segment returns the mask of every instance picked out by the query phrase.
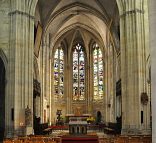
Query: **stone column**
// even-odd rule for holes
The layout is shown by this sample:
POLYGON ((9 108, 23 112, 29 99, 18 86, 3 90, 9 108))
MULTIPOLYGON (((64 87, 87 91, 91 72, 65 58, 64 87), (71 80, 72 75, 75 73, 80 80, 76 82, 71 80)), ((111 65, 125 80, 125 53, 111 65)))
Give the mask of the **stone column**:
POLYGON ((126 2, 123 0, 117 0, 118 6, 119 6, 120 16, 120 36, 121 42, 120 40, 121 48, 121 69, 122 91, 122 134, 136 134, 140 133, 145 134, 149 134, 150 132, 149 122, 147 123, 148 122, 141 123, 141 112, 142 110, 144 114, 144 120, 146 119, 145 118, 149 118, 149 112, 145 111, 150 107, 149 103, 148 101, 147 105, 142 105, 141 100, 141 95, 143 92, 147 93, 146 84, 147 84, 146 79, 146 59, 147 55, 146 51, 148 50, 148 28, 147 23, 148 23, 147 19, 148 15, 148 8, 146 7, 147 9, 144 7, 148 5, 146 0, 145 1, 127 0, 126 2))
POLYGON ((104 64, 103 62, 104 66, 104 102, 105 116, 104 118, 105 122, 109 122, 110 121, 109 118, 109 110, 108 103, 109 91, 108 76, 109 76, 108 73, 109 73, 108 70, 108 64, 109 66, 108 60, 109 54, 108 56, 108 51, 104 52, 103 51, 104 59, 104 64))
POLYGON ((41 50, 41 70, 40 68, 41 72, 41 104, 40 102, 41 106, 41 108, 40 106, 41 110, 41 121, 43 124, 44 120, 44 104, 45 90, 45 48, 46 50, 45 41, 45 37, 42 38, 41 48, 40 46, 41 50))
POLYGON ((67 101, 68 102, 69 102, 68 98, 68 94, 69 90, 68 91, 69 88, 68 81, 69 83, 68 79, 68 75, 67 77, 68 73, 69 67, 67 64, 67 60, 68 56, 67 58, 68 54, 68 49, 67 51, 68 48, 66 43, 65 42, 63 46, 64 48, 64 97, 63 101, 64 99, 66 109, 64 110, 66 111, 65 114, 65 115, 68 114, 68 108, 69 110, 68 105, 67 101))
MULTIPOLYGON (((71 74, 66 74, 69 73, 70 73, 70 67, 68 62, 67 65, 65 67, 65 73, 66 79, 65 83, 66 91, 66 104, 67 102, 66 106, 66 110, 67 112, 65 113, 70 114, 71 112, 71 108, 70 110, 71 106, 71 100, 72 100, 71 96, 70 92, 71 93, 70 89, 71 90, 70 80, 69 82, 71 74)), ((66 54, 65 56, 67 56, 66 54)))
MULTIPOLYGON (((91 79, 91 75, 92 77, 91 71, 91 67, 92 65, 90 60, 92 56, 90 49, 88 52, 90 53, 86 54, 86 58, 85 61, 86 59, 85 66, 86 64, 85 73, 85 89, 86 93, 85 91, 86 97, 85 95, 86 105, 86 113, 91 113, 91 110, 92 106, 91 108, 92 104, 91 99, 92 99, 91 90, 90 92, 91 88, 91 84, 92 86, 91 82, 92 84, 91 79)), ((89 49, 89 47, 86 47, 86 49, 89 49)), ((86 45, 88 45, 87 43, 86 45)))
POLYGON ((50 69, 51 73, 51 84, 50 83, 51 92, 51 97, 50 102, 51 102, 50 106, 51 114, 51 122, 55 124, 56 118, 55 120, 56 113, 52 111, 55 111, 55 107, 54 94, 54 82, 53 83, 52 81, 54 81, 54 56, 55 53, 51 51, 55 51, 53 50, 54 48, 54 46, 52 41, 50 39, 50 48, 51 46, 50 50, 51 48, 50 54, 51 52, 50 57, 50 62, 51 60, 50 65, 51 69, 50 67, 51 71, 50 69))
POLYGON ((43 115, 43 91, 44 93, 43 84, 43 53, 44 51, 42 47, 43 45, 43 39, 42 39, 40 47, 40 54, 39 52, 40 56, 39 55, 40 63, 40 81, 41 89, 40 102, 40 119, 43 115))
MULTIPOLYGON (((53 98, 52 100, 52 90, 53 92, 52 87, 52 81, 53 83, 52 76, 52 66, 53 68, 52 64, 52 60, 50 55, 49 59, 50 57, 49 62, 49 83, 50 81, 49 86, 49 109, 50 107, 49 112, 49 114, 50 118, 49 116, 50 123, 51 125, 53 121, 53 117, 52 114, 53 108, 51 108, 53 98)), ((51 55, 50 52, 49 54, 51 55)))
POLYGON ((110 89, 111 103, 111 113, 110 111, 111 117, 111 122, 116 122, 115 109, 116 105, 115 100, 116 102, 116 94, 115 89, 116 85, 115 76, 115 69, 114 71, 115 67, 114 69, 115 62, 114 57, 115 59, 115 55, 114 46, 111 40, 110 45, 110 50, 109 48, 110 52, 110 57, 109 55, 110 61, 110 85, 111 91, 110 89))
POLYGON ((94 91, 93 86, 94 88, 93 83, 93 48, 91 47, 87 48, 89 49, 88 52, 89 50, 88 57, 89 57, 88 60, 89 61, 88 64, 88 84, 87 82, 88 88, 88 92, 87 90, 88 94, 88 112, 89 114, 93 114, 93 103, 94 105, 93 100, 94 91))
POLYGON ((114 101, 115 103, 114 95, 115 97, 114 88, 114 76, 113 78, 114 74, 114 69, 113 64, 114 66, 113 59, 113 47, 110 41, 108 41, 107 48, 107 50, 105 60, 105 70, 104 68, 105 76, 103 77, 107 78, 104 80, 106 80, 106 84, 104 89, 106 90, 106 96, 104 100, 105 101, 106 115, 106 122, 116 122, 114 121, 115 119, 115 108, 114 101))
POLYGON ((50 90, 50 77, 51 79, 50 74, 51 71, 50 66, 50 46, 49 37, 50 39, 48 32, 45 36, 46 38, 45 47, 46 47, 45 51, 46 49, 45 56, 45 66, 46 64, 45 71, 45 75, 44 73, 45 77, 45 92, 47 103, 45 109, 46 107, 47 115, 47 121, 45 122, 49 122, 51 117, 50 108, 49 109, 50 105, 51 102, 50 101, 51 96, 50 95, 51 91, 50 90))
MULTIPOLYGON (((31 111, 31 116, 32 114, 33 115, 33 65, 33 60, 34 52, 33 54, 34 44, 34 17, 30 11, 30 5, 24 0, 13 0, 15 1, 11 1, 11 9, 9 14, 10 18, 10 37, 9 48, 8 69, 8 81, 9 79, 8 86, 8 96, 11 97, 12 106, 14 111, 14 122, 13 120, 14 136, 19 135, 32 134, 33 132, 33 117, 32 115, 30 121, 29 125, 26 125, 25 118, 25 110, 28 106, 31 111), (25 131, 26 128, 26 133, 25 131)), ((6 131, 9 132, 10 128, 6 131)))
POLYGON ((156 42, 156 35, 155 37, 156 29, 156 11, 155 6, 156 8, 156 2, 155 0, 151 0, 150 3, 149 9, 150 13, 150 40, 151 56, 152 63, 151 74, 152 78, 151 76, 152 81, 151 86, 152 84, 152 98, 151 96, 152 104, 152 143, 156 143, 156 87, 155 89, 156 83, 156 46, 155 48, 156 42))
POLYGON ((65 68, 65 75, 64 76, 65 80, 64 78, 65 84, 64 82, 66 89, 66 98, 65 96, 66 100, 66 114, 70 114, 71 112, 71 99, 72 101, 71 97, 71 93, 70 95, 71 91, 72 87, 71 87, 70 82, 70 78, 71 74, 70 69, 71 62, 70 64, 71 59, 71 55, 69 51, 70 50, 66 50, 69 49, 69 44, 67 47, 66 45, 65 56, 64 58, 66 59, 65 68))
POLYGON ((47 35, 44 35, 42 42, 42 55, 41 60, 42 58, 41 71, 42 69, 41 76, 41 87, 42 85, 41 92, 42 90, 41 95, 41 106, 42 110, 41 115, 41 121, 44 122, 44 110, 46 110, 46 115, 47 119, 50 113, 48 110, 50 109, 46 107, 48 106, 46 105, 50 105, 50 94, 49 96, 50 90, 49 91, 50 85, 50 72, 51 70, 49 69, 50 65, 49 48, 49 34, 45 34, 47 35))
MULTIPOLYGON (((72 65, 72 60, 73 62, 72 57, 72 50, 67 50, 67 55, 65 55, 67 60, 66 66, 67 64, 66 68, 66 72, 65 70, 67 82, 66 83, 67 87, 68 87, 66 91, 67 91, 67 99, 66 97, 67 101, 67 114, 75 113, 71 110, 73 110, 72 108, 73 94, 73 82, 72 77, 73 79, 72 74, 72 69, 73 69, 71 65, 72 65)), ((69 47, 66 48, 68 49, 72 48, 72 46, 71 44, 69 47)))

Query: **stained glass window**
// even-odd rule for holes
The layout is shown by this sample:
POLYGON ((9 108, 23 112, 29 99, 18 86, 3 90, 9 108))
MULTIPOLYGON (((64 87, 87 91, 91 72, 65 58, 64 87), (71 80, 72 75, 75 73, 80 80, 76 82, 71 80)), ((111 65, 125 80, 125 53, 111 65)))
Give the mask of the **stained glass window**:
POLYGON ((64 93, 64 55, 63 50, 62 48, 58 48, 55 53, 54 58, 54 90, 55 100, 56 100, 63 97, 64 93))
POLYGON ((94 84, 94 100, 98 100, 103 99, 104 88, 103 79, 103 59, 102 52, 98 45, 96 44, 94 44, 93 47, 93 76, 94 80, 92 81, 94 81, 93 86, 94 84))
POLYGON ((74 47, 73 56, 73 100, 85 100, 85 63, 84 52, 83 47, 79 44, 78 44, 74 47))

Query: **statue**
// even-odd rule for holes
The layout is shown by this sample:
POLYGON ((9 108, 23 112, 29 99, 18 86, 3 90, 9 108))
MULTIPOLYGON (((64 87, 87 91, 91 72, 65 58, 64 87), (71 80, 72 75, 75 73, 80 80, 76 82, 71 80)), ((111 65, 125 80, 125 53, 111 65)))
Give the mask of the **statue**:
POLYGON ((27 108, 25 110, 25 125, 29 127, 33 126, 32 125, 32 114, 31 110, 27 105, 27 108))
POLYGON ((56 125, 63 125, 63 122, 61 118, 62 113, 60 112, 63 110, 58 110, 58 108, 56 113, 57 117, 57 120, 56 125))

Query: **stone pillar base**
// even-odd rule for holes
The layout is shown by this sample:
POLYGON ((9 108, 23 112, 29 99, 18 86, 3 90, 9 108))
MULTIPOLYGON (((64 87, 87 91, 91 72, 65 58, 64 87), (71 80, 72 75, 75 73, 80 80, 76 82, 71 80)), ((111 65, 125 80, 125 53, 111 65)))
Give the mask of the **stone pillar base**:
POLYGON ((31 135, 35 133, 34 132, 33 127, 28 127, 22 126, 24 127, 19 127, 19 128, 15 130, 12 128, 8 128, 5 135, 5 138, 9 138, 21 136, 31 135))
POLYGON ((26 134, 26 130, 25 126, 24 126, 17 128, 14 132, 14 137, 23 136, 27 135, 26 134))
POLYGON ((145 130, 144 128, 142 131, 141 129, 141 134, 144 135, 151 135, 152 134, 152 130, 151 129, 147 129, 145 130))
POLYGON ((30 135, 34 134, 33 127, 26 127, 26 135, 30 135))
POLYGON ((124 135, 137 135, 142 133, 137 129, 133 129, 129 128, 127 129, 122 129, 121 134, 124 135))
POLYGON ((121 134, 124 135, 151 135, 151 130, 149 129, 145 130, 137 129, 132 129, 128 128, 130 129, 122 129, 121 134))
POLYGON ((14 131, 13 130, 9 130, 9 132, 8 130, 5 136, 5 138, 10 138, 14 137, 14 131))
POLYGON ((5 134, 5 138, 10 138, 14 137, 14 127, 12 126, 6 126, 8 127, 4 130, 6 130, 5 134))

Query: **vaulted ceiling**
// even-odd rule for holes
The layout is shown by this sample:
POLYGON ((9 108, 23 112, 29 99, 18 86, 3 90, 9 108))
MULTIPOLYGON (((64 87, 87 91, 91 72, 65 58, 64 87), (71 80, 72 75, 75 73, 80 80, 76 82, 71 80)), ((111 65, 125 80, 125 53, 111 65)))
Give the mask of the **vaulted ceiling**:
MULTIPOLYGON (((39 0, 36 9, 36 22, 39 21, 41 23, 45 33, 47 32, 53 35, 53 40, 56 41, 63 35, 65 36, 69 31, 76 30, 81 30, 82 34, 87 32, 87 30, 89 34, 90 32, 94 37, 101 38, 104 43, 106 42, 106 34, 109 30, 110 31, 114 37, 115 42, 118 38, 118 34, 119 16, 117 7, 116 0, 39 0)), ((69 33, 74 33, 75 32, 71 32, 69 33)))

